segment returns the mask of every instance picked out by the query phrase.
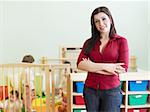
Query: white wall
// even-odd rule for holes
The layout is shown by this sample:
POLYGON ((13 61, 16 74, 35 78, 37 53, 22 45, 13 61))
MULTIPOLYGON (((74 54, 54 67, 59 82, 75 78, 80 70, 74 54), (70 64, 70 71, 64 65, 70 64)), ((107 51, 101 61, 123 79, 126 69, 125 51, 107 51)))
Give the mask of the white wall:
POLYGON ((148 43, 147 41, 148 47, 148 68, 150 71, 150 0, 148 3, 148 43))
POLYGON ((3 44, 2 46, 3 42, 3 36, 2 38, 3 34, 2 36, 3 23, 3 19, 2 21, 3 17, 2 19, 3 13, 3 6, 0 2, 0 62, 2 62, 3 58, 3 44))
POLYGON ((47 56, 52 58, 55 57, 59 58, 59 45, 64 44, 70 44, 70 45, 74 44, 81 45, 90 35, 90 20, 91 12, 97 7, 103 5, 107 6, 111 11, 114 18, 115 23, 118 34, 124 36, 128 39, 130 50, 130 55, 137 55, 137 63, 139 68, 148 69, 148 27, 147 23, 148 19, 148 6, 146 1, 142 2, 143 1, 126 1, 122 2, 116 1, 111 2, 105 1, 107 2, 85 1, 83 2, 79 1, 70 1, 72 2, 66 1, 55 1, 57 2, 51 1, 16 1, 18 2, 12 1, 8 1, 6 2, 2 2, 0 3, 2 7, 3 11, 0 12, 4 16, 0 16, 0 20, 2 20, 2 32, 3 30, 2 36, 3 46, 0 50, 2 51, 3 56, 1 56, 2 61, 6 63, 13 62, 20 62, 21 58, 26 54, 31 53, 38 61, 41 56, 47 56))

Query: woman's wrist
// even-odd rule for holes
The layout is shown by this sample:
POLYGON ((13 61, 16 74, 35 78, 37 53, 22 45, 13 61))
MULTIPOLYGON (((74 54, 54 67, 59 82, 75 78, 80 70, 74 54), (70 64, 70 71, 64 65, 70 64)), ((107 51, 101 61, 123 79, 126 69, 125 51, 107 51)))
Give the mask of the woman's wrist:
POLYGON ((102 70, 107 71, 108 69, 108 64, 102 64, 100 65, 102 70))

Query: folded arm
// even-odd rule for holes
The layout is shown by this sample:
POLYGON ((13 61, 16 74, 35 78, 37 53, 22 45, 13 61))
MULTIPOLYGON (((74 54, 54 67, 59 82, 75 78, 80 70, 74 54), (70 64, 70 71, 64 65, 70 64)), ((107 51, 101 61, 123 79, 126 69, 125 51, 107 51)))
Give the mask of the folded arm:
POLYGON ((78 69, 79 69, 89 72, 93 72, 102 74, 107 75, 119 75, 117 74, 121 73, 125 72, 125 69, 120 65, 124 65, 124 63, 96 63, 91 61, 91 60, 84 58, 78 65, 78 69))

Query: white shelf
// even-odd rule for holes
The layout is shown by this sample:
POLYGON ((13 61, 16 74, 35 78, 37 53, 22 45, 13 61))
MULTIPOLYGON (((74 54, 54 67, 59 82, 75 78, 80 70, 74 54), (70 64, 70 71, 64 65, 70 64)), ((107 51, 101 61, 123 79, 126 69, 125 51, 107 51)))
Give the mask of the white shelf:
POLYGON ((120 108, 125 108, 125 104, 124 106, 122 103, 120 108))
POLYGON ((128 109, 135 108, 150 108, 150 104, 146 104, 144 105, 140 105, 132 106, 128 105, 127 107, 128 109))
POLYGON ((85 72, 83 73, 72 73, 71 76, 71 80, 72 78, 74 82, 81 81, 85 81, 87 76, 87 73, 85 72))
POLYGON ((73 92, 72 95, 75 96, 83 95, 83 93, 81 93, 73 92))
MULTIPOLYGON (((86 108, 85 105, 77 105, 73 104, 72 107, 74 109, 85 109, 86 108)), ((125 104, 124 106, 122 103, 121 108, 125 108, 125 104)))
POLYGON ((142 80, 150 80, 150 72, 149 71, 145 72, 140 71, 138 72, 130 72, 124 73, 119 75, 120 79, 120 80, 125 81, 129 81, 142 80))
POLYGON ((85 109, 86 108, 85 105, 77 105, 73 104, 72 107, 74 109, 85 109))
POLYGON ((150 91, 128 91, 129 96, 131 94, 150 94, 150 91))

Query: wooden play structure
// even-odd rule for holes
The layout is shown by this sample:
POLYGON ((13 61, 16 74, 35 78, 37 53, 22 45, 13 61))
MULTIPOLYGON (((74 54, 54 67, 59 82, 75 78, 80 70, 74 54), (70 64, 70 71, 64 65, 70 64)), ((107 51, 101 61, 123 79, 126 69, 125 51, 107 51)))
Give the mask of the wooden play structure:
POLYGON ((52 102, 52 106, 54 110, 55 107, 55 111, 62 112, 66 112, 65 110, 59 110, 59 108, 61 108, 62 105, 59 105, 59 103, 58 103, 61 98, 61 102, 63 102, 63 103, 60 104, 65 104, 64 103, 67 105, 68 106, 64 108, 68 111, 67 112, 70 112, 71 108, 69 107, 71 107, 70 98, 70 76, 71 68, 70 64, 66 63, 62 63, 63 60, 66 60, 64 59, 60 59, 43 57, 40 59, 40 63, 43 64, 51 64, 51 70, 52 78, 51 76, 52 83, 51 81, 52 89, 52 97, 52 101, 56 100, 54 101, 56 102, 52 102), (66 101, 64 102, 64 98, 66 101), (58 110, 56 110, 57 108, 58 110))
POLYGON ((79 55, 79 53, 80 53, 82 49, 81 45, 62 45, 60 46, 59 55, 59 60, 60 58, 62 63, 67 62, 69 62, 71 66, 72 72, 76 72, 74 73, 79 72, 77 73, 82 72, 84 71, 82 71, 77 69, 76 65, 77 59, 79 55))
MULTIPOLYGON (((70 66, 67 64, 17 64, 1 64, 0 67, 0 112, 59 112, 58 107, 60 108, 62 104, 62 94, 59 94, 58 89, 59 82, 57 82, 56 77, 60 75, 61 73, 61 76, 65 75, 65 81, 66 85, 63 87, 67 89, 63 89, 63 95, 70 96, 69 90, 70 86, 69 82, 70 66), (19 102, 20 103, 15 103, 15 102, 19 102)), ((68 112, 70 112, 70 98, 67 97, 67 101, 65 102, 67 106, 65 107, 67 111, 68 112)))
POLYGON ((81 53, 82 47, 78 45, 60 45, 59 50, 59 58, 53 58, 45 57, 41 57, 40 62, 42 64, 69 64, 71 69, 72 74, 73 73, 75 73, 84 72, 82 71, 76 68, 78 67, 76 66, 77 58, 78 58, 80 51, 81 53))

